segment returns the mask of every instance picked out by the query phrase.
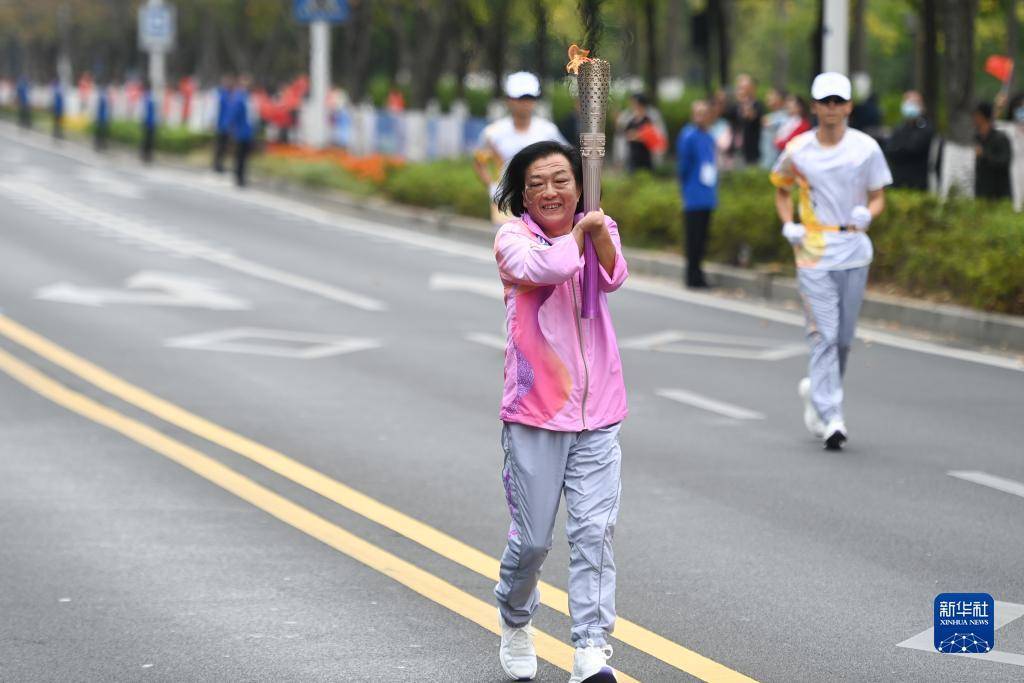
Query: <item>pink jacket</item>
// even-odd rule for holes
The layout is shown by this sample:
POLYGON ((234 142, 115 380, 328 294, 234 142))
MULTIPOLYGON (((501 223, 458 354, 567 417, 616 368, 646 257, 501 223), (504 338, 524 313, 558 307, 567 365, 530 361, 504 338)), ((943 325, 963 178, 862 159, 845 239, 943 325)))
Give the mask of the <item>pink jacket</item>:
POLYGON ((556 431, 575 432, 600 428, 623 420, 628 412, 619 351, 607 303, 607 294, 621 287, 628 274, 615 221, 605 217, 617 253, 612 274, 600 269, 598 316, 590 320, 580 319, 582 259, 575 239, 570 235, 549 240, 542 229, 527 215, 501 226, 495 238, 495 255, 504 289, 507 339, 501 419, 556 431))

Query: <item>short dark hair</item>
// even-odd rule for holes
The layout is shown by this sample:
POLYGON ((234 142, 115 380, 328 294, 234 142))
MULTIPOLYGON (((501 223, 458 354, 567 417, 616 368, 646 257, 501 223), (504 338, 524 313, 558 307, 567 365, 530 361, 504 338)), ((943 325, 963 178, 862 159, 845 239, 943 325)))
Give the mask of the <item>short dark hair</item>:
POLYGON ((649 106, 649 101, 645 94, 640 92, 631 94, 631 98, 635 101, 642 106, 649 106))
MULTIPOLYGON (((526 171, 534 161, 557 154, 564 156, 569 162, 578 188, 582 189, 582 162, 579 152, 574 148, 555 141, 541 141, 527 146, 511 158, 496 190, 495 197, 496 204, 501 211, 521 217, 526 211, 523 201, 525 189, 526 171)), ((582 212, 582 195, 575 212, 582 212)))
POLYGON ((976 105, 975 112, 979 114, 988 121, 992 121, 993 117, 993 107, 991 103, 987 102, 981 102, 976 105))

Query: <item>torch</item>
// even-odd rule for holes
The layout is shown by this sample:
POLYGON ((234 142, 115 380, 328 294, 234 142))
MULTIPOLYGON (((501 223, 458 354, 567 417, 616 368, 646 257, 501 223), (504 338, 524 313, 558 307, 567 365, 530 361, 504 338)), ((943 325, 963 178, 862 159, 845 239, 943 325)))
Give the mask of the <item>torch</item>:
MULTIPOLYGON (((607 61, 588 57, 589 52, 572 45, 569 49, 570 60, 566 71, 577 74, 577 92, 580 104, 580 134, 579 138, 583 167, 583 201, 584 213, 600 209, 601 174, 606 145, 605 126, 610 79, 610 65, 607 61)), ((590 319, 596 316, 598 307, 599 260, 591 237, 588 232, 584 237, 584 261, 582 281, 582 318, 590 319)))

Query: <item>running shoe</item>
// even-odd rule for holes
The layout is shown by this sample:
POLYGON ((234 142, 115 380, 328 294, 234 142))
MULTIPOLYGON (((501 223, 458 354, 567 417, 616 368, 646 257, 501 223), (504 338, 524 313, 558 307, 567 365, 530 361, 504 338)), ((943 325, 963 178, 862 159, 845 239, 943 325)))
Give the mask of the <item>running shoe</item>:
POLYGON ((824 445, 827 450, 840 450, 847 439, 847 432, 843 420, 835 418, 830 420, 825 430, 824 445))
POLYGON ((512 680, 521 681, 530 681, 536 676, 537 668, 537 662, 533 639, 533 630, 530 623, 520 628, 509 626, 499 614, 502 631, 499 659, 503 670, 512 680))
POLYGON ((607 664, 607 660, 612 656, 613 652, 611 645, 595 646, 592 640, 587 640, 585 647, 577 647, 575 651, 573 670, 568 683, 616 683, 615 671, 607 664))
POLYGON ((812 403, 810 396, 810 381, 809 377, 805 377, 799 381, 798 389, 798 393, 804 403, 804 413, 803 417, 805 426, 811 434, 818 438, 824 438, 826 427, 812 403))

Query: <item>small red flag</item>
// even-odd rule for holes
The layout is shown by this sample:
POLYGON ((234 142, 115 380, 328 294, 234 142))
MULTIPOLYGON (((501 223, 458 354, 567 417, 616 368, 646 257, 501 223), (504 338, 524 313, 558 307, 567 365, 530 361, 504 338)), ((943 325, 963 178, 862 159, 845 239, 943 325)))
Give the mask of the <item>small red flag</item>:
POLYGON ((999 55, 992 55, 987 58, 985 65, 985 71, 1002 82, 1007 83, 1010 79, 1013 72, 1014 62, 1010 57, 999 55))

